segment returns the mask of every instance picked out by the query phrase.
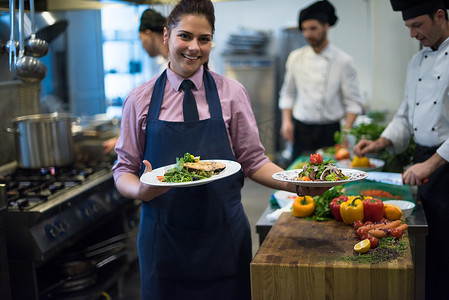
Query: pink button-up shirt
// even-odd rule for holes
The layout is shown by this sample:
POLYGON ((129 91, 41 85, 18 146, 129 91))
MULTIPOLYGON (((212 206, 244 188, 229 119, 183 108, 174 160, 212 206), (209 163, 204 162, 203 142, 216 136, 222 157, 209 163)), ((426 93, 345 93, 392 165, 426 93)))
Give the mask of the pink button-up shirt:
MULTIPOLYGON (((222 109, 224 121, 233 152, 241 166, 245 176, 249 176, 269 161, 268 157, 264 154, 265 150, 260 141, 259 134, 255 118, 251 108, 250 100, 246 90, 238 81, 211 72, 216 84, 222 109)), ((115 181, 125 173, 139 174, 141 165, 145 140, 145 129, 148 110, 155 82, 157 78, 153 78, 132 90, 123 104, 121 127, 121 133, 115 149, 118 155, 118 162, 113 168, 115 181)), ((167 68, 167 79, 159 119, 168 121, 183 122, 182 108, 183 92, 179 85, 185 79, 167 68)), ((203 66, 190 78, 195 86, 192 90, 196 100, 200 119, 211 118, 207 102, 203 80, 203 66)), ((196 156, 202 153, 195 153, 196 156)))

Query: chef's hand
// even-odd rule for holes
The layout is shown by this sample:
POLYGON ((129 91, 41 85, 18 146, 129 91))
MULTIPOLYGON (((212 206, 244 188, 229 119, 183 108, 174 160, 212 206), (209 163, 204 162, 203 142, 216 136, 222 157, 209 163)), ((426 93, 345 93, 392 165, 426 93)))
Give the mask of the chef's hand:
POLYGON ((294 141, 294 127, 292 121, 289 119, 285 119, 287 120, 283 120, 281 128, 281 133, 284 139, 289 142, 293 143, 294 141))
POLYGON ((380 137, 380 138, 374 141, 362 139, 354 146, 353 151, 354 155, 360 156, 360 157, 364 156, 369 153, 374 153, 378 152, 391 145, 391 142, 387 139, 383 137, 380 137))
POLYGON ((427 179, 431 174, 432 173, 429 168, 425 163, 417 163, 410 167, 404 172, 402 176, 403 182, 404 184, 413 185, 421 185, 427 181, 427 179))
POLYGON ((430 158, 425 161, 421 163, 417 163, 408 168, 403 174, 403 183, 411 185, 421 185, 427 182, 432 173, 437 169, 442 166, 448 163, 445 159, 443 159, 438 153, 434 153, 430 158))
POLYGON ((103 142, 104 153, 107 154, 113 150, 114 150, 116 144, 118 139, 118 137, 114 137, 114 138, 109 139, 103 142))
MULTIPOLYGON (((149 185, 141 182, 139 182, 138 190, 137 194, 138 192, 139 197, 136 198, 143 201, 149 201, 165 193, 172 188, 170 187, 162 187, 149 185)), ((152 167, 149 161, 145 160, 143 160, 143 164, 145 165, 145 169, 143 173, 151 172, 152 171, 152 167)))

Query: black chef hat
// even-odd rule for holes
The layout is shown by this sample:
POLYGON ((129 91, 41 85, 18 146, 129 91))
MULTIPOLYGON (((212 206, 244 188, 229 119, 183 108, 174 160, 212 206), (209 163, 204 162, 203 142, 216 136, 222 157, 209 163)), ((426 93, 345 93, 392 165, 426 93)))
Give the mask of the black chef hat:
POLYGON ((323 23, 327 23, 333 26, 339 18, 335 14, 335 9, 333 5, 327 0, 322 0, 324 1, 319 1, 314 3, 300 11, 299 20, 299 29, 302 30, 302 26, 301 25, 303 21, 311 19, 315 19, 323 23))
POLYGON ((402 11, 402 16, 404 21, 410 19, 423 15, 433 13, 439 9, 447 9, 449 6, 449 0, 390 0, 392 7, 394 11, 402 11))
POLYGON ((163 32, 163 28, 165 27, 166 21, 166 20, 162 15, 155 11, 151 9, 147 9, 142 13, 141 20, 139 31, 143 32, 148 29, 155 32, 163 32))

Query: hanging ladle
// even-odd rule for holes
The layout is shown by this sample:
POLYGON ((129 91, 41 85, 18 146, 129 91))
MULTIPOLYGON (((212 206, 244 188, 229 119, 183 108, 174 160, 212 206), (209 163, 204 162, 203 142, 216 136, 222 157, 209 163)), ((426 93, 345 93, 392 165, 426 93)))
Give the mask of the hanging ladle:
POLYGON ((10 39, 7 43, 6 47, 8 48, 9 54, 9 58, 10 72, 15 72, 15 67, 17 56, 17 52, 16 43, 14 39, 15 13, 15 6, 14 4, 15 0, 10 0, 9 2, 10 14, 10 29, 11 27, 10 35, 10 39))
POLYGON ((45 40, 36 38, 35 14, 34 4, 34 0, 29 0, 30 6, 31 28, 31 35, 29 39, 27 41, 25 47, 25 51, 26 55, 30 55, 34 57, 42 57, 46 55, 49 51, 49 45, 45 40))
MULTIPOLYGON (((36 83, 42 81, 45 77, 47 73, 47 69, 44 63, 43 63, 34 57, 24 55, 24 43, 23 30, 24 8, 24 0, 19 0, 19 33, 20 45, 19 56, 15 64, 17 77, 22 81, 26 83, 36 83)), ((10 50, 11 53, 11 47, 10 50)))

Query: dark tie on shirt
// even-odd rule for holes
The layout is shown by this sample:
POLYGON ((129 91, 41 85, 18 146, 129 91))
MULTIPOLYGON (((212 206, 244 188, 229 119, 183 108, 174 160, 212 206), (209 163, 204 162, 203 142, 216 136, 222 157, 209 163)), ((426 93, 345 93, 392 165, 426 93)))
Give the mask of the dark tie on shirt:
POLYGON ((191 89, 193 85, 192 81, 188 80, 184 80, 181 84, 181 88, 184 90, 183 107, 184 121, 192 121, 199 120, 198 112, 195 99, 191 89))

